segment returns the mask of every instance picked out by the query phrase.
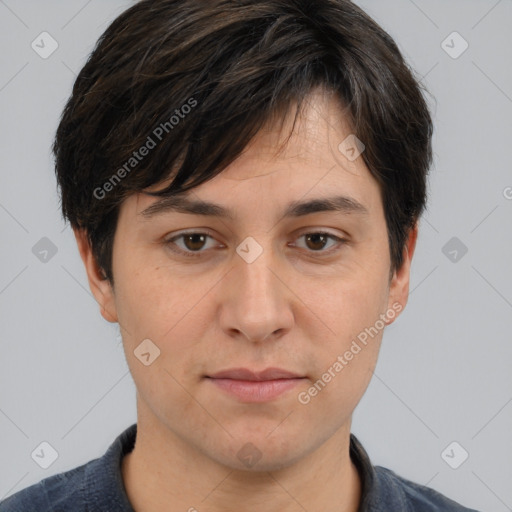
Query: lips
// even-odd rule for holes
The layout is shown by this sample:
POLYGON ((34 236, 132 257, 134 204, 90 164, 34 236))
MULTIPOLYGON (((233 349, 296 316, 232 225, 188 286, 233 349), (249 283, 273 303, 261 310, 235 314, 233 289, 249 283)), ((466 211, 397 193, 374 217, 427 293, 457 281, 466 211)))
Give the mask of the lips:
POLYGON ((254 402, 258 403, 271 401, 282 395, 296 386, 306 377, 300 375, 280 368, 268 368, 262 371, 252 371, 245 368, 234 368, 221 371, 207 377, 216 387, 231 397, 235 397, 238 401, 246 403, 254 402))
POLYGON ((220 379, 228 379, 250 381, 267 381, 281 379, 290 379, 301 378, 304 376, 279 368, 268 368, 259 372, 252 371, 244 368, 234 368, 232 369, 224 370, 209 376, 209 378, 220 379))

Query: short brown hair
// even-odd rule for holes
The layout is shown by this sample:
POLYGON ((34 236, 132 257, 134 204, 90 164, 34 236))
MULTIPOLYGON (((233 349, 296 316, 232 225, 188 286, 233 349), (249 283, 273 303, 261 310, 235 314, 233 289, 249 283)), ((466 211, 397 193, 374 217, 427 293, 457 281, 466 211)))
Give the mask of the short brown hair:
POLYGON ((170 178, 171 169, 178 169, 171 184, 154 195, 182 193, 214 177, 236 159, 263 125, 279 113, 286 114, 293 101, 300 105, 317 85, 334 92, 346 109, 353 132, 365 145, 364 162, 380 186, 388 230, 392 272, 401 266, 406 237, 426 205, 426 179, 432 160, 432 120, 419 83, 392 38, 358 6, 347 0, 142 0, 123 12, 104 32, 76 80, 59 125, 53 147, 63 215, 74 228, 85 228, 99 267, 113 285, 112 250, 120 204, 127 196, 170 178), (145 157, 138 157, 144 146, 145 157))

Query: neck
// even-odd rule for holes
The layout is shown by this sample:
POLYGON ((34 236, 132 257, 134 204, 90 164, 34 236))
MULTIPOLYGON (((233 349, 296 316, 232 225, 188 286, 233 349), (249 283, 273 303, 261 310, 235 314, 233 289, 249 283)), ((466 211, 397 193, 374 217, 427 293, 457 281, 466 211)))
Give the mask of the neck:
POLYGON ((242 510, 249 512, 258 512, 263 509, 269 512, 357 512, 361 496, 361 485, 358 473, 350 458, 350 424, 339 429, 316 450, 289 466, 273 471, 238 470, 219 463, 186 443, 150 414, 141 414, 138 407, 137 439, 133 451, 124 457, 122 463, 122 475, 128 497, 136 512, 158 512, 181 511, 196 512, 228 512, 242 510))

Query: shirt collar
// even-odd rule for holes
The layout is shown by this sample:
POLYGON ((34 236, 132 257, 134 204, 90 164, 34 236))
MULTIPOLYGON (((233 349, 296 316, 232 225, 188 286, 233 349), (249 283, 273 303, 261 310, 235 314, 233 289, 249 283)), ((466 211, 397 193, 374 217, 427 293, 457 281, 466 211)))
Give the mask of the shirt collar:
POLYGON ((87 465, 85 477, 86 499, 86 510, 89 512, 104 512, 106 502, 112 510, 118 510, 124 512, 135 512, 128 498, 122 477, 121 465, 123 457, 134 449, 137 430, 137 423, 133 424, 120 434, 110 446, 103 457, 96 459, 87 465))
POLYGON ((392 509, 395 512, 412 512, 411 508, 403 489, 397 479, 392 477, 391 472, 381 467, 372 464, 368 455, 359 441, 352 433, 350 439, 350 456, 360 475, 362 487, 361 501, 357 512, 387 512, 392 509))

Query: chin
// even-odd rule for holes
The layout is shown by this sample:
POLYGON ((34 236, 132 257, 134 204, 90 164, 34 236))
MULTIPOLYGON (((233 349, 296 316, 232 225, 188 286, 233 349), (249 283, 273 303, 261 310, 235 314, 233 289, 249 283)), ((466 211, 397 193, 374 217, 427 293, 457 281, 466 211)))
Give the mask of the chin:
POLYGON ((304 445, 296 436, 286 435, 286 439, 276 437, 273 439, 268 439, 268 432, 260 436, 247 435, 242 439, 230 440, 228 445, 221 451, 216 450, 209 456, 213 459, 232 470, 248 471, 253 473, 275 471, 281 470, 291 466, 305 456, 308 452, 314 450, 314 446, 311 446, 309 451, 304 445))

